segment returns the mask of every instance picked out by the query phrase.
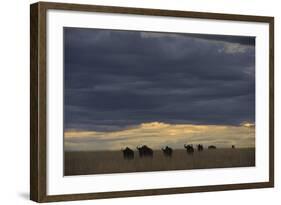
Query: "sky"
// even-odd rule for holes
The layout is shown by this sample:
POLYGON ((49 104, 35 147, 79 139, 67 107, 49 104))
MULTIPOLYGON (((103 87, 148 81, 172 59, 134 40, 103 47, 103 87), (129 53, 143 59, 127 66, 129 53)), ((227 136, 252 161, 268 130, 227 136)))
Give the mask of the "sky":
POLYGON ((134 147, 138 145, 146 144, 156 149, 166 145, 181 149, 184 143, 192 143, 215 144, 222 147, 228 147, 234 144, 240 147, 254 147, 255 141, 255 37, 193 34, 160 33, 143 31, 129 31, 75 28, 65 27, 64 32, 64 137, 66 150, 105 150, 120 149, 127 146, 134 147))

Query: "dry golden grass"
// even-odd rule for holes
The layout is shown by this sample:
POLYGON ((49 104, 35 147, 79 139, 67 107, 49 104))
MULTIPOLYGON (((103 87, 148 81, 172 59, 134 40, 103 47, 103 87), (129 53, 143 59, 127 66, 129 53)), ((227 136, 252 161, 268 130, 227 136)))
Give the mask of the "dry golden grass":
POLYGON ((236 167, 242 167, 255 166, 255 148, 245 148, 243 149, 227 149, 205 150, 202 152, 195 151, 193 155, 186 154, 186 150, 174 150, 173 156, 170 158, 164 156, 162 150, 154 150, 154 158, 139 158, 138 154, 135 150, 135 158, 132 160, 125 160, 121 151, 115 151, 77 152, 65 152, 64 173, 66 176, 73 175, 99 174, 112 173, 137 172, 154 171, 180 170, 195 169, 217 168, 236 167))

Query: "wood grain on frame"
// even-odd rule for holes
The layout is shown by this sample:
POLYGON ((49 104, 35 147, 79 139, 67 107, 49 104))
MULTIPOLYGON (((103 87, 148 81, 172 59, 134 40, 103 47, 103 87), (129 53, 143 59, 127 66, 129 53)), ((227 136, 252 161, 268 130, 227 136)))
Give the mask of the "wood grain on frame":
POLYGON ((210 13, 164 10, 102 6, 41 2, 30 5, 30 75, 31 79, 30 88, 30 177, 30 199, 37 202, 45 202, 93 199, 153 195, 216 191, 229 190, 274 187, 274 17, 254 16, 226 14, 210 13), (49 9, 66 10, 92 12, 118 13, 123 14, 131 14, 146 15, 179 17, 241 21, 260 22, 269 23, 270 43, 269 41, 270 51, 269 69, 270 77, 270 108, 269 125, 270 129, 269 134, 269 146, 270 151, 269 160, 269 182, 235 184, 174 188, 122 191, 95 193, 59 195, 47 195, 46 189, 47 187, 46 175, 47 177, 46 166, 46 98, 46 21, 46 11, 49 9))

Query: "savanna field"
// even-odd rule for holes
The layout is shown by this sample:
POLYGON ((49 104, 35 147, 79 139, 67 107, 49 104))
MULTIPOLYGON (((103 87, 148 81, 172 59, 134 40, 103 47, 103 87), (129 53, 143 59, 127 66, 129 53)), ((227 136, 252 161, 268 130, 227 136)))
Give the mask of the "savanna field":
POLYGON ((153 157, 139 157, 138 153, 135 149, 134 158, 132 159, 124 159, 122 151, 76 151, 70 152, 66 151, 64 154, 64 176, 77 175, 99 174, 114 173, 137 172, 155 171, 182 170, 215 168, 245 167, 255 166, 255 148, 222 149, 207 149, 201 152, 196 150, 193 154, 189 154, 183 149, 174 150, 171 157, 164 156, 163 151, 161 150, 154 150, 154 154, 153 157))

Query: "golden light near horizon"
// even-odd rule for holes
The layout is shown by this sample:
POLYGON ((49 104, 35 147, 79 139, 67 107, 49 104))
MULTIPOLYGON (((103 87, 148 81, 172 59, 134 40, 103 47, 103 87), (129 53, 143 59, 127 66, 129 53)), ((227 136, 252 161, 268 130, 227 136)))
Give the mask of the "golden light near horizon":
POLYGON ((240 124, 242 125, 242 126, 250 128, 254 128, 255 126, 255 124, 253 123, 248 122, 244 122, 240 124))
POLYGON ((255 129, 248 129, 254 127, 254 123, 243 123, 239 126, 223 125, 205 125, 183 124, 172 124, 160 122, 150 122, 148 123, 143 123, 139 125, 126 128, 122 130, 102 132, 94 131, 80 131, 70 130, 64 132, 65 146, 65 150, 116 150, 127 146, 135 148, 137 145, 146 144, 155 149, 160 149, 162 146, 167 145, 177 148, 182 148, 183 144, 187 143, 194 144, 202 144, 209 145, 213 144, 219 147, 229 147, 234 144, 237 147, 255 147, 255 129))

